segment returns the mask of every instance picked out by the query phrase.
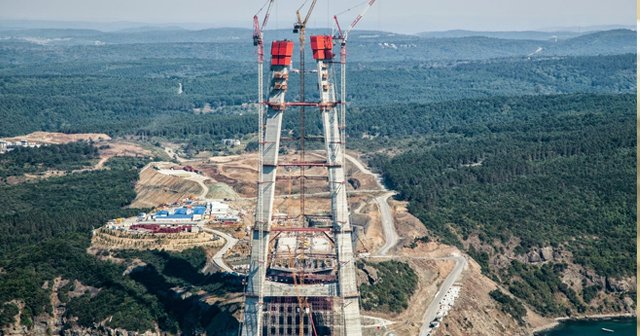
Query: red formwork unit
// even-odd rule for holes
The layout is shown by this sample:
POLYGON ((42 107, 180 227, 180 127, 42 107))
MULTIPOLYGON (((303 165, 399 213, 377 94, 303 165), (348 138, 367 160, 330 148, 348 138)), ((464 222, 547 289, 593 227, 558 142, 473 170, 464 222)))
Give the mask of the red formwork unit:
POLYGON ((283 41, 273 41, 271 48, 271 65, 290 66, 293 53, 293 42, 285 40, 283 41))
POLYGON ((332 59, 334 55, 332 51, 333 47, 333 39, 331 35, 315 35, 311 37, 311 46, 313 53, 313 58, 317 60, 328 60, 332 59))

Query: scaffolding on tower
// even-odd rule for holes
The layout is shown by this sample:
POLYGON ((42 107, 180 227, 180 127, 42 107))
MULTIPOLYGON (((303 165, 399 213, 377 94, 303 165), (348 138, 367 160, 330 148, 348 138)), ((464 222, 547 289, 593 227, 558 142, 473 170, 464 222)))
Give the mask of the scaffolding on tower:
MULTIPOLYGON (((289 40, 276 40, 271 43, 269 92, 265 92, 263 73, 264 53, 263 29, 266 25, 274 0, 269 0, 254 17, 254 44, 257 48, 258 60, 259 167, 255 223, 251 233, 251 257, 245 292, 245 305, 241 336, 318 336, 361 336, 360 312, 353 241, 353 229, 350 222, 345 170, 346 80, 346 46, 350 32, 361 19, 365 12, 358 16, 346 31, 342 31, 335 15, 339 35, 311 35, 310 42, 318 78, 319 101, 305 101, 305 49, 307 24, 318 0, 305 0, 296 12, 297 20, 294 26, 294 33, 298 34, 300 63, 297 71, 290 67, 295 43, 289 40), (320 138, 324 140, 326 154, 321 160, 306 158, 305 141, 314 138, 305 134, 305 107, 315 107, 320 111, 323 134, 320 138), (307 180, 328 181, 330 213, 306 213, 305 208, 305 182, 307 180), (300 129, 297 137, 283 137, 283 116, 288 107, 300 108, 300 129), (341 99, 337 101, 334 81, 334 40, 341 43, 341 99), (299 73, 300 93, 296 101, 286 101, 289 72, 299 73), (299 141, 299 150, 297 159, 280 158, 281 140, 299 141), (293 173, 299 173, 300 210, 296 217, 291 206, 293 173), (274 204, 277 195, 287 189, 290 195, 284 204, 274 204), (261 23, 258 16, 266 8, 265 16, 261 23), (276 183, 288 179, 288 187, 276 183), (325 168, 327 175, 314 173, 325 168), (305 176, 305 168, 311 176, 305 176)), ((367 10, 375 1, 368 0, 367 10)), ((308 187, 313 188, 318 184, 308 183, 308 187)))

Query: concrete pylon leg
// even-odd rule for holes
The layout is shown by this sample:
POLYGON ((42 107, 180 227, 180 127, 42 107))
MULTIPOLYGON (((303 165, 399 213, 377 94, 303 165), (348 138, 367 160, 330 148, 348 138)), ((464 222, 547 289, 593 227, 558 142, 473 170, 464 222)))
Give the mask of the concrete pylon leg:
POLYGON ((338 281, 339 295, 342 299, 342 320, 343 336, 362 336, 359 308, 359 294, 356 281, 356 273, 352 242, 352 228, 349 221, 349 213, 347 195, 347 184, 343 165, 344 157, 341 132, 337 108, 334 88, 330 80, 330 64, 318 59, 317 65, 321 104, 332 107, 324 109, 322 113, 324 137, 327 156, 327 162, 329 166, 329 180, 336 251, 338 260, 338 281))
POLYGON ((283 111, 280 106, 284 106, 288 75, 288 68, 284 66, 272 66, 272 72, 270 89, 268 101, 269 105, 266 115, 265 120, 261 121, 261 126, 264 122, 264 139, 257 139, 262 142, 260 157, 262 164, 259 168, 263 179, 258 184, 258 192, 255 221, 252 233, 250 265, 247 280, 244 320, 241 334, 248 336, 262 335, 262 331, 264 286, 266 271, 266 264, 268 256, 269 231, 273 214, 273 201, 275 197, 275 190, 283 111))
MULTIPOLYGON (((321 109, 331 205, 332 230, 324 228, 300 228, 311 232, 318 229, 334 236, 326 239, 335 245, 335 250, 330 253, 335 269, 331 268, 333 278, 319 283, 301 281, 295 275, 298 271, 276 263, 278 251, 270 251, 270 244, 277 246, 282 229, 272 232, 271 223, 274 211, 275 188, 286 87, 287 67, 272 66, 272 76, 268 110, 265 117, 263 145, 259 154, 262 163, 256 210, 256 220, 253 230, 249 273, 247 279, 244 319, 241 336, 299 335, 299 326, 305 335, 313 335, 310 320, 314 315, 324 324, 322 335, 361 336, 362 332, 360 319, 359 294, 356 282, 356 272, 352 239, 352 229, 349 219, 343 148, 341 128, 333 85, 330 80, 330 63, 318 59, 317 63, 321 109), (272 260, 275 265, 268 266, 272 260)), ((296 243, 300 236, 294 236, 296 243)))
POLYGON ((250 336, 261 335, 261 330, 259 329, 262 324, 261 321, 262 320, 261 305, 258 297, 246 297, 245 301, 244 312, 244 321, 242 329, 241 336, 250 336))

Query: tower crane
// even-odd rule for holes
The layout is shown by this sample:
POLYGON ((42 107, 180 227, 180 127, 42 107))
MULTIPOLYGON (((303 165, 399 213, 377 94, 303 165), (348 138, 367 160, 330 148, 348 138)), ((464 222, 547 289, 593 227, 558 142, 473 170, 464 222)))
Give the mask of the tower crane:
MULTIPOLYGON (((263 31, 268 21, 272 6, 275 0, 269 0, 263 6, 253 17, 253 43, 257 48, 258 79, 258 102, 259 124, 259 131, 258 138, 259 146, 262 146, 263 138, 264 94, 264 78, 263 80, 264 73, 263 69, 264 57, 264 46, 263 31), (261 24, 258 16, 266 6, 267 8, 261 24)), ((262 182, 261 175, 258 182, 262 182)))
MULTIPOLYGON (((299 33, 299 47, 300 63, 299 67, 300 81, 300 101, 305 102, 305 33, 308 21, 315 7, 317 0, 312 0, 307 11, 306 16, 302 19, 301 11, 306 4, 308 0, 305 0, 301 6, 296 11, 297 20, 294 24, 293 33, 299 33)), ((299 137, 300 151, 299 160, 304 163, 305 159, 305 106, 300 106, 300 132, 299 137)), ((305 167, 300 167, 300 216, 302 224, 304 224, 305 204, 305 167)))
MULTIPOLYGON (((253 43, 257 48, 258 91, 258 113, 259 117, 258 126, 258 139, 259 153, 263 153, 264 149, 264 73, 263 67, 264 59, 264 46, 263 31, 268 21, 272 6, 275 0, 267 0, 267 2, 253 17, 253 43), (266 6, 267 8, 261 24, 258 16, 266 6)), ((259 162, 257 188, 259 194, 257 200, 262 199, 262 185, 264 181, 263 168, 263 156, 259 154, 259 162)), ((262 203, 258 201, 256 207, 256 223, 264 223, 262 203)), ((261 229, 259 232, 260 237, 259 241, 262 245, 263 232, 261 229)), ((262 296, 260 296, 258 303, 261 308, 263 304, 262 296)), ((264 262, 264 260, 259 260, 259 262, 264 262)))
MULTIPOLYGON (((259 116, 258 137, 259 151, 262 152, 264 144, 263 134, 264 130, 264 72, 263 68, 264 58, 264 46, 263 31, 268 21, 274 0, 267 0, 267 2, 253 17, 253 43, 257 48, 258 82, 258 112, 259 116), (261 24, 258 16, 266 6, 267 8, 261 24)), ((260 168, 258 184, 263 183, 262 168, 260 168)), ((262 167, 262 157, 260 157, 259 167, 262 167)), ((260 221, 264 219, 259 218, 255 218, 260 221)), ((261 190, 260 185, 257 190, 261 190)), ((261 213, 261 211, 257 211, 256 213, 261 213)))
MULTIPOLYGON (((347 29, 343 31, 338 20, 338 16, 353 9, 355 6, 333 16, 338 31, 335 39, 340 41, 340 46, 341 82, 341 109, 340 113, 341 127, 341 144, 343 153, 345 153, 346 148, 345 147, 346 141, 345 136, 346 132, 345 128, 346 114, 346 59, 347 53, 346 48, 349 34, 362 19, 375 2, 377 0, 368 0, 365 7, 362 11, 351 23, 347 29)), ((342 163, 344 167, 344 162, 342 162, 342 163)))

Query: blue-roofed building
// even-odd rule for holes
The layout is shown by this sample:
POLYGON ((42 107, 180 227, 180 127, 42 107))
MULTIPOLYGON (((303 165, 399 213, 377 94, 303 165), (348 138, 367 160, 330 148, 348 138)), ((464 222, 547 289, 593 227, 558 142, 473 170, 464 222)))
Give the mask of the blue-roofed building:
POLYGON ((191 215, 185 214, 175 214, 167 216, 168 219, 184 219, 189 220, 193 217, 191 215))
POLYGON ((202 220, 206 212, 206 207, 198 206, 193 209, 193 220, 202 220))
POLYGON ((192 208, 188 206, 181 207, 170 210, 161 210, 157 211, 153 217, 155 221, 166 222, 179 222, 200 221, 204 219, 209 209, 206 206, 198 205, 192 208))
POLYGON ((161 210, 157 212, 156 212, 155 216, 158 217, 165 217, 169 215, 169 212, 166 210, 161 210))

